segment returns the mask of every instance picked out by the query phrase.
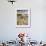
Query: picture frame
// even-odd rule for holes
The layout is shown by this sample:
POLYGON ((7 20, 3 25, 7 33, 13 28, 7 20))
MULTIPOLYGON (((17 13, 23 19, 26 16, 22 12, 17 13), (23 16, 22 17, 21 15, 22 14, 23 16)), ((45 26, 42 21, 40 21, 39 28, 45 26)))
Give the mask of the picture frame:
POLYGON ((17 8, 16 11, 16 27, 19 28, 30 28, 31 26, 31 9, 29 8, 17 8))

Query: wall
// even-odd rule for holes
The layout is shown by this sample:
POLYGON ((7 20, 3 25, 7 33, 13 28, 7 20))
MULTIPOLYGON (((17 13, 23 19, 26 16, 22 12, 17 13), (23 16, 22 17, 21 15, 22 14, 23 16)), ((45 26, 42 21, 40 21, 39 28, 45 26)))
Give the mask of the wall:
POLYGON ((8 3, 7 0, 0 0, 0 40, 12 40, 10 39, 15 40, 19 32, 24 32, 30 34, 32 39, 35 40, 39 41, 42 40, 46 40, 46 36, 45 38, 46 32, 45 34, 46 30, 45 32, 46 28, 45 29, 46 26, 46 20, 45 22, 46 18, 45 14, 46 16, 45 11, 43 6, 45 5, 43 2, 43 0, 17 0, 17 2, 12 5, 9 1, 8 3), (16 28, 15 23, 15 19, 16 13, 15 15, 16 11, 16 8, 31 8, 31 28, 16 28))

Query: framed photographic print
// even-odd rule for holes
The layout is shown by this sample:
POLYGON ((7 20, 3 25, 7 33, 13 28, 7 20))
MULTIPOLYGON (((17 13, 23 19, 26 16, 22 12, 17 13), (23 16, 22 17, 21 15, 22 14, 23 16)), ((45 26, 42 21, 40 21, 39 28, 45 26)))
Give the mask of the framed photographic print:
POLYGON ((31 10, 28 8, 17 8, 16 11, 16 27, 30 27, 31 25, 31 10))

